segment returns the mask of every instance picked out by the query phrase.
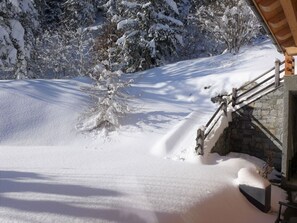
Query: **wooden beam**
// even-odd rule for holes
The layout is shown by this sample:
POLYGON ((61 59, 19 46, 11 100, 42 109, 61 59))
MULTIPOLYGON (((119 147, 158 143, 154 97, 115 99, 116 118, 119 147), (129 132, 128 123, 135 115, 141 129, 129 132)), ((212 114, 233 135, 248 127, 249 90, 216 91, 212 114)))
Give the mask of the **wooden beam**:
POLYGON ((286 49, 286 53, 290 56, 296 56, 297 54, 297 47, 287 47, 286 49))
POLYGON ((291 30, 292 35, 294 39, 295 45, 296 47, 297 45, 297 12, 295 12, 296 5, 295 0, 284 0, 280 0, 280 2, 284 12, 287 19, 287 21, 291 30), (292 2, 294 1, 294 3, 292 2))

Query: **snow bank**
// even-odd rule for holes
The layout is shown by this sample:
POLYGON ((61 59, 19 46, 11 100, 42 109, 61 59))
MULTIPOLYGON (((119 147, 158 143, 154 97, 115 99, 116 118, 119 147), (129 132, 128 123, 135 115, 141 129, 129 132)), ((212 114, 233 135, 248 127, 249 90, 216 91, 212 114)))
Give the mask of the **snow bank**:
POLYGON ((197 124, 196 124, 201 116, 200 112, 192 112, 191 114, 187 116, 184 120, 180 121, 177 125, 173 127, 171 131, 170 131, 165 135, 155 144, 151 150, 151 153, 158 156, 165 156, 173 153, 180 149, 185 142, 185 141, 190 140, 194 141, 195 139, 195 135, 197 128, 197 124), (188 136, 190 135, 192 136, 189 140, 188 136))
POLYGON ((269 181, 260 176, 256 168, 241 168, 238 173, 238 177, 236 181, 239 185, 242 184, 247 185, 253 187, 264 189, 269 185, 270 185, 269 181))

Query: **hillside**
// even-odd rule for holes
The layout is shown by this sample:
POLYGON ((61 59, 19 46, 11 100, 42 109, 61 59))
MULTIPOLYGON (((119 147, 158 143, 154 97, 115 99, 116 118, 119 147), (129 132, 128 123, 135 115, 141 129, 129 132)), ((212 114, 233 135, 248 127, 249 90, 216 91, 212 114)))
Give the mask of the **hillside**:
POLYGON ((224 158, 212 153, 201 159, 194 153, 195 143, 195 133, 198 127, 205 124, 217 106, 210 101, 210 97, 232 89, 260 74, 273 66, 276 57, 282 58, 270 42, 266 41, 245 49, 238 55, 225 54, 213 57, 184 61, 134 74, 134 83, 129 91, 132 110, 122 121, 122 125, 119 130, 108 135, 83 133, 78 130, 81 125, 79 118, 88 107, 90 102, 89 96, 81 91, 81 87, 90 85, 90 79, 80 78, 68 80, 12 80, 0 81, 0 127, 0 222, 170 222, 201 223, 214 222, 272 222, 276 219, 277 202, 285 198, 286 194, 277 187, 273 187, 273 213, 264 214, 251 205, 239 192, 236 179, 239 170, 243 168, 260 168, 263 163, 258 159, 244 155, 232 154, 224 158))

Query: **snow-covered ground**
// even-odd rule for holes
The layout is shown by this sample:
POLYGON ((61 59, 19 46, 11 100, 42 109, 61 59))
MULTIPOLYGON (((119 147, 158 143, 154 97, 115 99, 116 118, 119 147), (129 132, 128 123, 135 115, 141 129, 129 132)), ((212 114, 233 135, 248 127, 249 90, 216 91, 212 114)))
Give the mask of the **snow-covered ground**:
POLYGON ((272 212, 264 214, 248 202, 238 190, 238 173, 250 168, 260 168, 262 164, 260 160, 246 155, 234 154, 224 157, 213 154, 209 154, 202 158, 195 155, 195 133, 198 127, 205 124, 218 106, 211 103, 210 97, 238 86, 272 67, 276 57, 282 58, 270 42, 264 42, 258 45, 245 49, 237 56, 226 54, 214 57, 184 61, 139 73, 135 75, 135 82, 130 90, 133 109, 123 120, 121 128, 107 137, 101 134, 83 134, 76 129, 80 126, 79 117, 88 108, 89 98, 80 89, 90 83, 88 79, 55 80, 0 81, 0 222, 50 223, 55 222, 125 222, 129 223, 148 222, 180 222, 191 223, 232 222, 236 223, 247 222, 274 222, 277 209, 277 202, 286 198, 285 192, 273 185, 272 192, 272 212))

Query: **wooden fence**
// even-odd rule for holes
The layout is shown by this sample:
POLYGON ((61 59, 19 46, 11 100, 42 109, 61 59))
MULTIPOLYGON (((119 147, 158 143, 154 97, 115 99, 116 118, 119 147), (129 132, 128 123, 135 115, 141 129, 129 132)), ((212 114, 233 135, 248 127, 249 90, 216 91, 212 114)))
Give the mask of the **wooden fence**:
POLYGON ((232 104, 234 110, 238 110, 245 105, 253 102, 258 99, 264 95, 269 93, 273 91, 280 86, 281 82, 283 79, 285 69, 283 65, 285 63, 277 59, 275 62, 275 66, 264 73, 260 75, 256 78, 243 85, 239 88, 233 88, 231 93, 227 95, 205 126, 202 127, 197 130, 196 145, 195 149, 199 156, 204 154, 205 140, 209 135, 223 115, 227 116, 227 109, 228 105, 232 104))

